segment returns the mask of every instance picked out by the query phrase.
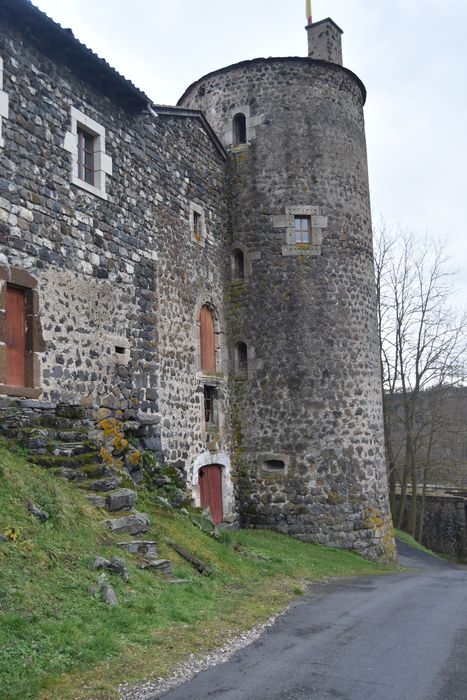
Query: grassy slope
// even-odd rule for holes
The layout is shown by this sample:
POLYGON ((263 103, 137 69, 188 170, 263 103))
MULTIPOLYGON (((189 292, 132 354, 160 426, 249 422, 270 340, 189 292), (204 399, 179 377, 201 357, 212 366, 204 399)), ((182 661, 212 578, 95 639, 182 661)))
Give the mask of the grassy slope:
POLYGON ((385 568, 367 562, 355 554, 304 544, 275 533, 259 531, 231 532, 222 544, 195 528, 187 517, 154 509, 149 494, 143 495, 137 507, 150 513, 153 526, 147 537, 160 542, 160 556, 173 560, 175 576, 189 579, 188 585, 173 585, 160 575, 136 569, 131 556, 125 555, 131 578, 128 585, 114 575, 109 575, 121 605, 111 609, 87 591, 99 578, 90 566, 95 556, 122 555, 101 523, 104 515, 88 505, 79 489, 29 465, 19 453, 12 453, 0 442, 0 534, 13 527, 20 531, 17 542, 0 543, 0 686, 2 700, 102 698, 118 698, 117 683, 166 674, 189 653, 201 652, 223 643, 228 635, 257 624, 284 607, 303 587, 305 582, 332 576, 378 572, 385 568), (212 565, 215 574, 209 578, 200 576, 166 545, 167 538, 172 538, 212 565), (27 511, 28 499, 50 512, 51 519, 43 525, 27 511))

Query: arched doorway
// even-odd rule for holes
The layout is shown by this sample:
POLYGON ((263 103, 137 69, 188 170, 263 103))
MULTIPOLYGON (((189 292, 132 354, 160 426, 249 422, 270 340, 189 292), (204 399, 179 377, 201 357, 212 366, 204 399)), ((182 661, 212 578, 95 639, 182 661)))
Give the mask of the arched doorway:
POLYGON ((218 465, 208 465, 200 468, 198 472, 198 478, 200 493, 201 508, 209 508, 212 521, 216 525, 222 522, 223 518, 222 472, 222 467, 218 465))

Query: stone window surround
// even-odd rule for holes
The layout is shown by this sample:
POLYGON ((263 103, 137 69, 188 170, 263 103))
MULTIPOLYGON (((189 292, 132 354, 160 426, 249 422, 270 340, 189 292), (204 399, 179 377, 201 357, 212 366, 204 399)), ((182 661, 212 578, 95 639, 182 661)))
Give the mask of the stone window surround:
POLYGON ((272 477, 281 478, 287 476, 290 460, 289 455, 281 453, 265 453, 258 455, 257 460, 258 469, 261 474, 272 477), (267 468, 266 463, 270 461, 279 461, 284 463, 284 470, 272 470, 267 468))
POLYGON ((130 342, 125 336, 107 335, 107 340, 110 356, 113 364, 117 365, 128 366, 130 362, 130 342), (122 353, 116 351, 116 348, 120 348, 125 351, 122 353))
POLYGON ((247 377, 252 378, 255 372, 263 368, 263 360, 256 357, 256 352, 255 347, 246 340, 243 336, 234 338, 233 349, 233 365, 234 377, 237 379, 241 379, 247 377), (247 371, 238 370, 237 349, 239 343, 245 344, 247 349, 247 371))
POLYGON ((74 107, 70 107, 71 127, 70 131, 66 132, 63 148, 72 155, 71 183, 102 199, 107 200, 108 196, 106 192, 106 175, 112 176, 112 159, 105 151, 105 140, 106 132, 105 127, 74 107), (83 129, 94 137, 95 150, 94 151, 94 186, 79 177, 78 154, 78 128, 83 129))
POLYGON ((219 316, 218 307, 210 294, 203 293, 199 296, 194 310, 194 341, 193 345, 195 349, 195 369, 200 383, 207 383, 204 379, 223 379, 225 374, 224 370, 225 356, 225 334, 223 330, 225 326, 223 319, 219 316), (207 306, 211 311, 213 316, 214 324, 216 359, 216 373, 211 373, 201 370, 200 326, 200 314, 202 306, 207 306))
POLYGON ((224 521, 234 521, 235 517, 235 501, 233 484, 232 479, 232 469, 229 455, 225 452, 219 451, 214 452, 206 451, 199 455, 195 460, 191 469, 191 480, 192 500, 194 507, 201 507, 200 491, 199 484, 199 469, 211 465, 217 465, 222 467, 222 494, 224 521))
POLYGON ((33 399, 39 398, 41 392, 41 371, 40 356, 45 350, 45 346, 39 314, 39 296, 37 290, 37 280, 25 271, 19 268, 0 266, 0 394, 11 396, 33 399), (5 324, 6 316, 6 290, 8 284, 24 289, 26 294, 26 378, 28 386, 24 387, 10 386, 6 384, 7 369, 6 362, 5 324))
POLYGON ((242 105, 238 105, 233 109, 228 117, 228 126, 223 135, 222 140, 225 146, 235 152, 242 151, 248 148, 249 143, 256 138, 256 129, 264 120, 264 115, 259 115, 252 117, 249 103, 242 105), (246 122, 246 143, 242 143, 237 145, 234 144, 234 117, 239 114, 244 114, 246 122))
POLYGON ((316 257, 322 254, 323 231, 328 227, 328 217, 320 215, 319 207, 311 205, 292 205, 285 208, 285 215, 273 216, 272 221, 274 228, 286 228, 286 245, 282 245, 282 256, 295 256, 316 257), (295 230, 295 216, 310 216, 311 220, 311 244, 297 244, 295 230))
POLYGON ((202 247, 205 247, 207 243, 212 246, 213 240, 208 237, 205 212, 202 206, 199 205, 194 202, 190 202, 190 207, 189 220, 192 237, 195 242, 202 247), (197 214, 201 217, 200 221, 201 225, 201 232, 199 233, 195 231, 195 214, 197 214))
POLYGON ((0 148, 4 148, 4 140, 2 136, 2 118, 8 119, 9 115, 9 97, 7 93, 3 89, 3 60, 0 55, 0 148))
POLYGON ((239 241, 235 241, 231 246, 231 281, 234 283, 242 283, 244 280, 252 275, 253 271, 252 263, 261 260, 261 252, 255 251, 249 251, 247 247, 239 241), (234 278, 234 254, 235 250, 239 250, 243 253, 244 261, 244 278, 234 278))

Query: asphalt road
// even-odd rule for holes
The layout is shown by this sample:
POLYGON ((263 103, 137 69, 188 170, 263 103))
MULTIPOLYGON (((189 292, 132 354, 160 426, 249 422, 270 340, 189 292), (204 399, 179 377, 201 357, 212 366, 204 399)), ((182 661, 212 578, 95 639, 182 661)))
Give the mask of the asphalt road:
POLYGON ((228 662, 201 673, 191 681, 163 695, 164 700, 467 700, 467 569, 459 569, 404 545, 399 547, 401 564, 412 568, 413 572, 340 581, 315 586, 257 642, 237 653, 228 662))

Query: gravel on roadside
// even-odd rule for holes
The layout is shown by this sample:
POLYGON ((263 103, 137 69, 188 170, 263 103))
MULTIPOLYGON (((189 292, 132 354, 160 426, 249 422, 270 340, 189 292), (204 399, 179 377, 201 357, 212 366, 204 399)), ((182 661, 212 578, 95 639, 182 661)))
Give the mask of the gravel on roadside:
POLYGON ((120 700, 146 700, 159 698, 169 691, 190 680, 199 673, 212 667, 227 661, 238 651, 250 645, 260 638, 266 630, 273 626, 278 617, 284 614, 285 610, 270 618, 264 623, 256 626, 250 630, 233 637, 221 648, 212 650, 202 654, 191 654, 187 661, 177 666, 169 678, 158 678, 135 684, 123 684, 119 686, 120 700))

